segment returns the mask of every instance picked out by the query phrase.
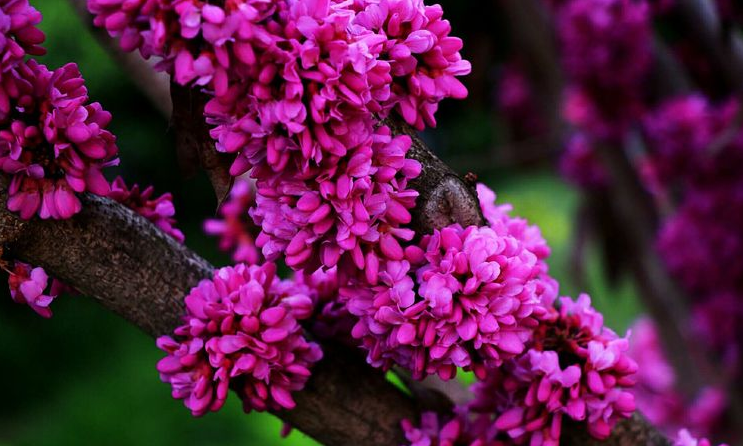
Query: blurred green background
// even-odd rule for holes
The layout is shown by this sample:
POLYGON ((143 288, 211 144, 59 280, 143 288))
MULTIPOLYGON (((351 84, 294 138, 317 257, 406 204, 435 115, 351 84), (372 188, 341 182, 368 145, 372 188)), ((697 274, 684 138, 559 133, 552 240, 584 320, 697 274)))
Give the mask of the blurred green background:
MULTIPOLYGON (((279 438, 280 422, 269 414, 244 414, 235 398, 230 398, 224 410, 195 420, 179 401, 171 399, 169 386, 160 382, 154 366, 161 355, 150 338, 85 297, 64 296, 53 303, 54 316, 50 321, 38 317, 28 308, 12 303, 4 285, 0 293, 0 386, 0 445, 166 445, 304 445, 313 443, 298 432, 285 439, 279 438)), ((502 139, 492 108, 492 72, 507 43, 487 14, 473 15, 467 3, 450 0, 444 5, 457 35, 465 37, 465 56, 476 64, 470 80, 471 99, 462 103, 446 103, 441 107, 439 129, 425 136, 444 159, 466 159, 476 167, 481 180, 498 192, 499 202, 512 202, 515 213, 539 225, 554 251, 550 263, 553 274, 560 280, 563 295, 588 290, 612 327, 623 332, 639 309, 630 285, 609 288, 602 274, 600 255, 589 249, 587 290, 579 290, 573 283, 569 259, 578 194, 558 178, 549 163, 515 167, 481 162, 502 139)), ((188 245, 219 266, 227 263, 227 258, 217 252, 214 243, 200 232, 201 221, 214 213, 215 201, 205 176, 185 180, 178 171, 168 122, 151 106, 92 37, 85 26, 64 0, 31 0, 44 15, 42 27, 47 34, 48 55, 41 60, 53 69, 73 60, 79 64, 94 101, 98 101, 115 116, 110 129, 118 136, 122 165, 117 169, 128 181, 155 185, 157 192, 173 191, 180 226, 186 234, 188 245)))

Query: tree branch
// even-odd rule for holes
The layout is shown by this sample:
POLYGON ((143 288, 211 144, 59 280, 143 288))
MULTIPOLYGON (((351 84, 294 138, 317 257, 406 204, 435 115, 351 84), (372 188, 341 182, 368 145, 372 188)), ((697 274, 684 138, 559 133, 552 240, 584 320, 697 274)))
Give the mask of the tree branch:
MULTIPOLYGON (((3 206, 0 210, 0 236, 7 234, 5 228, 15 228, 12 237, 0 239, 0 244, 10 256, 45 268, 51 274, 96 299, 105 307, 115 312, 153 336, 170 333, 180 323, 183 310, 182 297, 200 280, 211 276, 212 266, 187 248, 177 243, 145 219, 122 205, 104 198, 83 195, 83 211, 69 220, 31 220, 23 223, 3 206)), ((331 446, 389 446, 403 443, 399 423, 402 418, 417 419, 418 413, 412 400, 384 379, 383 374, 365 364, 357 352, 343 347, 325 344, 325 358, 313 368, 313 374, 304 390, 295 394, 297 407, 290 411, 277 411, 275 415, 324 444, 331 446)), ((588 437, 578 428, 565 434, 569 444, 578 446, 619 445, 666 445, 661 442, 644 442, 649 438, 661 438, 647 423, 636 420, 620 423, 609 443, 601 443, 588 437)), ((0 202, 7 202, 7 184, 0 180, 0 202)))
MULTIPOLYGON (((183 311, 182 299, 199 280, 210 277, 214 268, 199 256, 171 239, 149 222, 123 206, 103 198, 85 195, 83 199, 83 211, 71 219, 62 221, 22 221, 3 207, 0 211, 0 244, 4 254, 45 268, 51 274, 90 296, 153 336, 171 333, 181 322, 183 311)), ((336 345, 324 344, 324 359, 313 368, 313 373, 304 390, 294 395, 298 407, 290 411, 277 411, 275 415, 326 445, 392 446, 403 442, 399 421, 404 418, 418 420, 418 407, 412 399, 386 381, 383 374, 365 364, 358 352, 336 345)), ((484 221, 473 185, 466 183, 428 149, 413 129, 395 118, 385 121, 397 135, 406 134, 413 138, 414 143, 409 155, 423 164, 423 173, 411 184, 420 194, 414 214, 413 228, 420 234, 455 222, 464 225, 482 225, 484 221)), ((175 88, 173 98, 180 114, 173 119, 180 133, 191 133, 180 137, 179 145, 204 165, 221 169, 225 163, 204 160, 205 148, 213 145, 205 125, 191 126, 195 119, 202 121, 201 107, 192 92, 187 95, 175 88)), ((604 444, 621 446, 642 444, 666 446, 661 435, 641 419, 635 418, 620 424, 606 444, 591 438, 581 429, 567 429, 568 444, 583 446, 604 444)), ((115 56, 124 69, 133 73, 135 82, 167 116, 171 107, 162 107, 162 95, 169 90, 160 77, 147 75, 149 64, 134 54, 123 57, 115 56)), ((122 53, 110 44, 113 39, 96 32, 102 43, 114 56, 122 53)), ((0 177, 0 203, 7 202, 7 183, 0 177)), ((71 0, 83 17, 88 17, 83 0, 71 0)))
MULTIPOLYGON (((115 312, 154 337, 170 333, 181 323, 184 310, 182 299, 200 280, 211 277, 213 268, 209 263, 165 234, 145 219, 122 205, 101 197, 83 195, 83 211, 68 220, 33 220, 19 224, 20 219, 2 206, 0 210, 0 235, 6 235, 5 228, 21 228, 10 238, 0 239, 6 255, 44 268, 52 275, 73 286, 84 294, 92 296, 106 308, 115 312)), ((312 376, 304 390, 295 394, 296 410, 275 412, 277 416, 324 444, 335 445, 389 446, 402 443, 402 434, 399 423, 402 418, 417 419, 418 414, 410 398, 386 381, 383 374, 367 365, 357 351, 337 346, 323 345, 324 359, 314 367, 312 376)), ((0 203, 7 202, 7 184, 0 180, 0 203)))
POLYGON ((464 227, 472 225, 482 226, 485 222, 474 186, 467 183, 431 151, 420 138, 415 130, 404 122, 398 117, 393 116, 382 122, 391 128, 393 135, 408 135, 414 140, 407 157, 419 161, 423 168, 421 175, 410 183, 412 188, 419 192, 411 226, 418 234, 426 234, 457 222, 464 227))

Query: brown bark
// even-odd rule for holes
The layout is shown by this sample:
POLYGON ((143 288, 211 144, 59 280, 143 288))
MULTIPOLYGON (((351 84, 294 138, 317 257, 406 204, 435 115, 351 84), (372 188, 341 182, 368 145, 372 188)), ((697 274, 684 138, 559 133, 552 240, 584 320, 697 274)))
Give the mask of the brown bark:
POLYGON ((434 230, 456 223, 465 227, 472 225, 483 225, 484 221, 475 188, 468 184, 447 165, 432 152, 419 137, 414 129, 397 117, 392 117, 385 120, 384 124, 388 125, 395 135, 407 135, 412 138, 413 144, 408 154, 409 158, 419 161, 423 167, 421 175, 409 184, 420 193, 413 214, 412 228, 419 234, 425 234, 430 233, 434 230))
MULTIPOLYGON (((82 212, 67 221, 33 219, 23 223, 3 205, 0 210, 0 243, 6 255, 45 268, 49 273, 99 301, 106 308, 117 313, 152 336, 168 334, 181 323, 183 312, 182 298, 202 279, 211 277, 213 268, 207 261, 166 235, 148 221, 122 205, 101 197, 84 195, 82 212)), ((368 366, 358 352, 342 347, 323 345, 324 359, 314 367, 313 374, 304 390, 295 394, 297 410, 276 412, 277 416, 326 445, 388 446, 402 443, 402 434, 399 423, 402 418, 416 419, 418 414, 411 399, 387 381, 382 373, 368 366)), ((6 184, 0 184, 0 204, 7 201, 6 184)))

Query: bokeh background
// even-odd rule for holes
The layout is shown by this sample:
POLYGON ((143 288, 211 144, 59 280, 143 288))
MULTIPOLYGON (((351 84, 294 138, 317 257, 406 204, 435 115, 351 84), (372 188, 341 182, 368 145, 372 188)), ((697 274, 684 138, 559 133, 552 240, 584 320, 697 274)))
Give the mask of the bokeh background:
MULTIPOLYGON (((224 410, 195 420, 179 401, 171 399, 169 386, 160 382, 154 366, 161 356, 152 339, 86 297, 64 296, 53 303, 54 318, 45 321, 27 307, 13 304, 4 285, 0 292, 0 446, 97 444, 104 445, 307 445, 315 443, 296 432, 287 439, 279 438, 280 422, 269 414, 244 414, 236 398, 230 398, 224 410)), ((472 95, 464 102, 445 102, 439 115, 439 128, 424 135, 432 147, 461 173, 472 171, 498 193, 498 201, 513 203, 515 215, 524 216, 539 227, 554 250, 549 263, 553 274, 562 284, 561 294, 574 296, 583 291, 590 293, 612 329, 623 332, 640 309, 632 286, 623 280, 609 287, 597 249, 588 248, 586 279, 579 288, 570 254, 575 235, 575 216, 579 194, 560 179, 549 156, 536 160, 517 160, 505 149, 510 137, 495 107, 496 82, 510 44, 497 11, 488 11, 487 2, 466 2, 451 0, 442 2, 457 36, 465 38, 464 56, 473 62, 474 72, 466 81, 472 95)), ((110 128, 118 137, 122 165, 117 170, 130 182, 155 185, 157 193, 173 192, 180 228, 185 232, 187 245, 217 265, 229 263, 216 249, 215 243, 201 232, 202 221, 215 213, 216 203, 205 175, 185 179, 178 169, 169 122, 151 105, 97 42, 66 0, 31 0, 32 4, 43 13, 48 53, 42 60, 52 68, 74 61, 80 65, 93 101, 98 101, 115 116, 110 128)))

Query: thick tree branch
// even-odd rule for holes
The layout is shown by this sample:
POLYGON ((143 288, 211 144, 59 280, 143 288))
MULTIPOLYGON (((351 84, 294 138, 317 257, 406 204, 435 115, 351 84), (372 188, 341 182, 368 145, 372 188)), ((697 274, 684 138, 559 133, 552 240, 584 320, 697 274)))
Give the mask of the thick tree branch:
MULTIPOLYGON (((0 210, 0 235, 6 236, 6 228, 14 228, 11 238, 0 240, 6 255, 43 267, 51 274, 97 300, 106 308, 115 312, 153 336, 168 334, 181 323, 183 312, 182 298, 202 279, 211 277, 213 267, 206 261, 162 232, 148 221, 125 207, 108 199, 87 195, 83 199, 83 211, 71 219, 60 221, 36 219, 19 225, 20 220, 3 206, 0 210)), ((383 374, 367 365, 357 351, 341 347, 324 345, 325 358, 314 368, 312 377, 303 391, 296 394, 297 410, 276 412, 277 416, 326 445, 386 446, 399 444, 402 439, 399 423, 402 418, 416 419, 418 415, 410 398, 386 381, 383 374)), ((0 204, 7 201, 6 184, 0 184, 0 204)))
MULTIPOLYGON (((211 275, 212 266, 187 248, 176 243, 145 219, 123 206, 103 198, 86 195, 83 199, 83 211, 71 219, 62 221, 44 221, 37 219, 21 223, 17 216, 2 207, 0 211, 0 235, 5 236, 7 228, 14 228, 12 238, 0 240, 8 255, 44 267, 52 274, 86 294, 93 296, 103 305, 154 336, 168 333, 180 323, 183 308, 182 298, 198 281, 211 275)), ((313 374, 305 389, 295 395, 297 408, 291 411, 280 411, 275 415, 328 446, 393 446, 401 443, 400 419, 418 417, 413 401, 385 380, 382 374, 366 365, 357 352, 333 345, 324 345, 325 358, 313 368, 313 374)), ((647 424, 637 420, 621 423, 608 443, 602 443, 588 437, 577 428, 566 433, 567 443, 575 446, 622 445, 666 445, 656 440, 645 443, 648 438, 661 438, 647 424)), ((0 204, 7 201, 6 185, 0 181, 0 204)))

